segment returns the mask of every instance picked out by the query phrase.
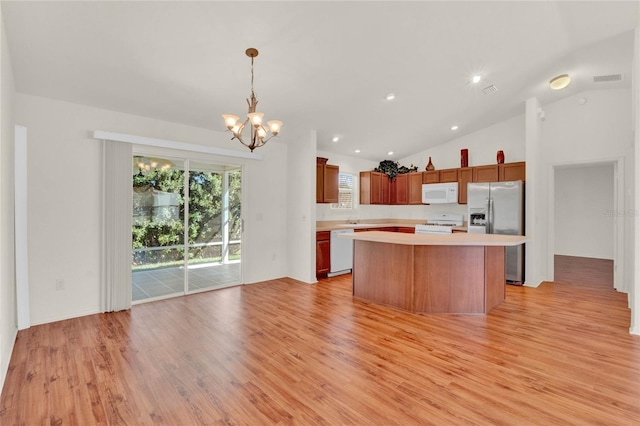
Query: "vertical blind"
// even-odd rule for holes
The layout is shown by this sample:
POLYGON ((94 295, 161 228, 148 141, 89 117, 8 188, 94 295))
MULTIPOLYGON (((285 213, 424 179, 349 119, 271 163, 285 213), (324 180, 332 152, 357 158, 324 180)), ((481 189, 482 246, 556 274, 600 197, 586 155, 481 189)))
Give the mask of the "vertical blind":
POLYGON ((132 226, 132 144, 103 140, 103 206, 102 235, 101 310, 105 312, 125 310, 131 308, 132 280, 131 272, 132 226))

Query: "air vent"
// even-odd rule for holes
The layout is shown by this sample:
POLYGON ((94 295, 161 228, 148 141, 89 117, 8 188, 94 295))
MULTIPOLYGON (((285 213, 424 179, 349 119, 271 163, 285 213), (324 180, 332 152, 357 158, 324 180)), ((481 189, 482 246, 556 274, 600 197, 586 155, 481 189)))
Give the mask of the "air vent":
POLYGON ((608 82, 621 81, 622 79, 622 75, 620 74, 609 74, 611 75, 606 75, 594 76, 593 79, 594 83, 608 82))
POLYGON ((495 85, 492 85, 485 87, 483 90, 484 93, 488 95, 497 92, 498 89, 497 88, 495 85))

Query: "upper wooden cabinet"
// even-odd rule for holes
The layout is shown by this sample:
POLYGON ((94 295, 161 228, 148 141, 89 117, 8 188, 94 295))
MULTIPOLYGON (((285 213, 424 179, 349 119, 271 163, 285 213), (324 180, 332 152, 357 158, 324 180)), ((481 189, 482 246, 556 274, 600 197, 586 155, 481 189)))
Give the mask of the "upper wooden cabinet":
POLYGON ((423 183, 426 184, 438 183, 455 182, 458 180, 458 168, 453 168, 451 169, 445 169, 441 170, 429 171, 422 172, 423 176, 423 183))
MULTIPOLYGON (((422 204, 422 194, 423 172, 414 173, 408 173, 408 204, 422 204)), ((423 173, 428 173, 427 171, 423 173)))
POLYGON ((437 183, 438 183, 440 178, 439 175, 439 171, 435 170, 437 171, 428 171, 422 172, 422 183, 426 184, 437 183))
POLYGON ((360 172, 360 204, 383 204, 384 199, 388 200, 388 194, 385 198, 383 195, 383 188, 389 193, 388 177, 386 174, 378 172, 367 171, 365 172, 360 172), (383 185, 383 180, 388 181, 383 185))
POLYGON ((455 168, 451 169, 444 169, 439 171, 439 182, 443 183, 452 182, 457 182, 458 180, 459 169, 455 168))
POLYGON ((499 181, 513 181, 520 180, 525 181, 526 175, 526 162, 517 162, 513 163, 499 164, 499 181))
POLYGON ((316 163, 316 203, 338 203, 339 167, 334 165, 316 163))
POLYGON ((386 205, 390 204, 390 180, 388 176, 384 174, 381 178, 381 192, 382 204, 386 205))
POLYGON ((390 184, 390 204, 397 205, 404 205, 408 204, 408 174, 399 174, 390 184))
POLYGON ((458 204, 467 204, 467 184, 471 182, 491 182, 521 180, 525 181, 526 171, 526 162, 521 162, 447 169, 432 171, 406 173, 397 175, 393 181, 389 180, 386 174, 372 171, 360 172, 360 204, 385 204, 400 205, 411 204, 415 205, 422 204, 422 184, 435 183, 458 182, 458 204))
POLYGON ((526 162, 515 162, 513 163, 508 163, 473 167, 473 182, 493 182, 504 181, 525 180, 526 176, 526 162))
POLYGON ((498 164, 494 165, 490 165, 480 166, 473 167, 473 182, 499 182, 499 169, 498 164))
POLYGON ((458 204, 467 204, 467 185, 469 182, 473 182, 473 168, 468 167, 466 168, 462 168, 458 170, 458 204))

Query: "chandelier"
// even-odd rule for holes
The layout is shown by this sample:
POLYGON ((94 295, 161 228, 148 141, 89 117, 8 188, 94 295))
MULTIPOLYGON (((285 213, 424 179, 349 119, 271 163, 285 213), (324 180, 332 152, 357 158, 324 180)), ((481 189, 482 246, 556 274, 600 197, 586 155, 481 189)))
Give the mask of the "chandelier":
POLYGON ((246 119, 241 123, 238 116, 227 114, 222 115, 224 119, 227 129, 232 132, 233 136, 230 140, 238 139, 241 143, 249 148, 252 153, 255 148, 260 147, 267 143, 272 137, 277 136, 283 123, 278 120, 271 120, 266 123, 272 136, 267 137, 268 131, 262 123, 264 114, 256 111, 256 107, 258 102, 255 96, 253 88, 254 76, 253 63, 254 65, 254 58, 258 56, 258 50, 254 48, 248 48, 245 52, 247 56, 251 58, 251 98, 247 99, 248 109, 248 114, 246 119), (243 139, 242 134, 245 127, 250 122, 250 139, 248 144, 243 139))
POLYGON ((162 170, 166 170, 174 167, 174 163, 167 159, 155 158, 140 156, 133 156, 134 169, 134 173, 137 166, 138 173, 145 175, 151 172, 159 169, 162 170))

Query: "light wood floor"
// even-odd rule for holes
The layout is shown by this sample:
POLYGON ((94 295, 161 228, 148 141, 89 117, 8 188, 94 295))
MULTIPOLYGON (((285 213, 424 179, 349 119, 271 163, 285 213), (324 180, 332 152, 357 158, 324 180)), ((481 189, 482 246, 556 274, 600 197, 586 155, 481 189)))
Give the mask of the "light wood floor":
POLYGON ((323 280, 314 286, 283 279, 135 306, 131 311, 90 316, 33 327, 19 333, 0 403, 0 425, 162 424, 166 425, 243 424, 469 425, 474 424, 529 425, 595 424, 614 425, 640 424, 640 337, 628 335, 630 317, 625 294, 615 293, 602 263, 560 257, 558 267, 563 283, 543 283, 538 289, 507 286, 507 300, 487 315, 413 315, 351 299, 350 275, 323 280), (580 270, 571 273, 571 262, 580 270))

